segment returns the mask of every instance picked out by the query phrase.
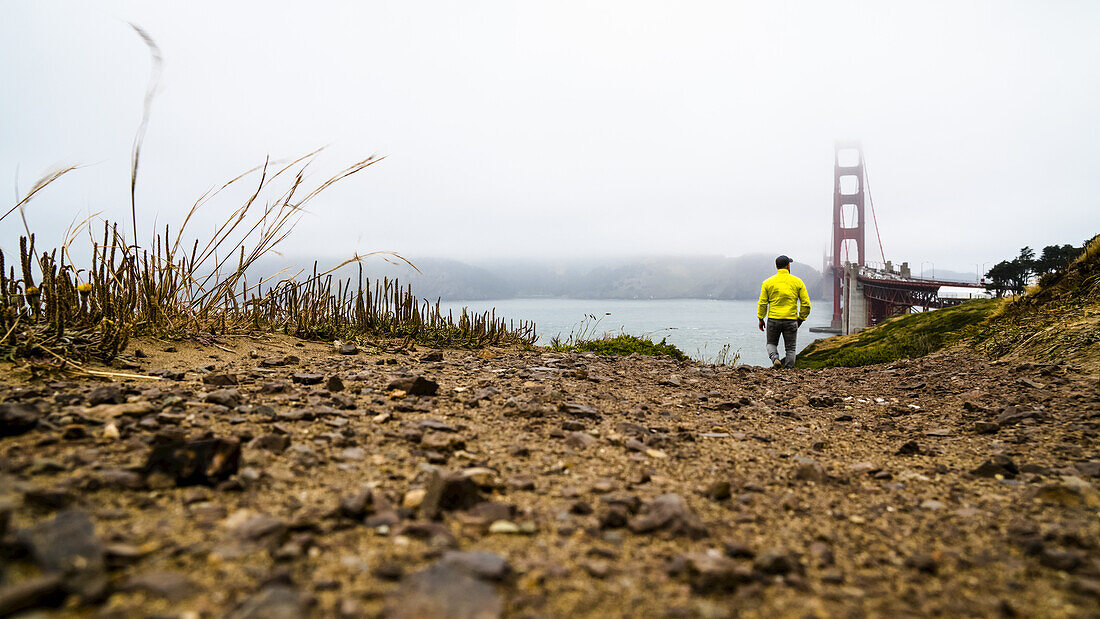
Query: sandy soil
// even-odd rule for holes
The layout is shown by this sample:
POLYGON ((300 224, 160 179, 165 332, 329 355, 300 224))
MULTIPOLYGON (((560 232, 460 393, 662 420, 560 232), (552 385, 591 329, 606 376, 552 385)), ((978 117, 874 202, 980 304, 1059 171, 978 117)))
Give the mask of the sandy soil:
POLYGON ((341 354, 331 346, 279 337, 242 338, 216 343, 138 341, 135 373, 167 374, 166 380, 29 380, 13 366, 4 367, 0 392, 0 529, 0 613, 28 609, 89 616, 448 616, 819 617, 935 615, 998 616, 1097 616, 1100 605, 1100 497, 1094 487, 1100 468, 1100 382, 1077 367, 988 362, 956 352, 869 368, 811 371, 713 367, 658 359, 508 350, 341 354))

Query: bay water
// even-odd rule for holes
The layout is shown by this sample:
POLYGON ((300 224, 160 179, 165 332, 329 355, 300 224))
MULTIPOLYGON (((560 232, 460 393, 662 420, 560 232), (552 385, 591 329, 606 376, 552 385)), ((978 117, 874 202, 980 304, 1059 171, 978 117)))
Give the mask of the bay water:
MULTIPOLYGON (((770 364, 765 348, 765 336, 757 327, 757 303, 753 301, 690 299, 644 300, 530 298, 475 301, 452 301, 440 303, 443 314, 451 310, 457 319, 464 307, 477 313, 495 309, 498 318, 535 322, 539 339, 537 345, 548 346, 555 335, 564 341, 588 326, 588 336, 623 333, 648 337, 658 342, 663 338, 694 359, 713 362, 725 344, 730 346, 730 359, 735 353, 740 355, 739 363, 764 366, 770 364), (594 315, 599 322, 592 326, 595 321, 588 315, 594 315)), ((797 342, 799 352, 812 341, 829 335, 809 332, 811 326, 827 326, 831 317, 831 305, 824 301, 815 301, 808 321, 799 329, 797 342)))

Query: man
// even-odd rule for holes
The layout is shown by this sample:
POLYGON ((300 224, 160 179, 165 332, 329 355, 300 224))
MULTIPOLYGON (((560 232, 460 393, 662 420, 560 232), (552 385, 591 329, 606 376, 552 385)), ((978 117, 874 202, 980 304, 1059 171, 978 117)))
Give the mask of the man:
POLYGON ((777 273, 762 283, 758 307, 759 330, 765 331, 765 316, 767 317, 766 330, 766 347, 774 369, 778 369, 782 367, 793 368, 795 363, 797 330, 810 314, 810 303, 807 290, 802 280, 790 274, 791 259, 784 254, 775 259, 777 273), (784 364, 778 353, 778 341, 782 333, 786 355, 784 364))

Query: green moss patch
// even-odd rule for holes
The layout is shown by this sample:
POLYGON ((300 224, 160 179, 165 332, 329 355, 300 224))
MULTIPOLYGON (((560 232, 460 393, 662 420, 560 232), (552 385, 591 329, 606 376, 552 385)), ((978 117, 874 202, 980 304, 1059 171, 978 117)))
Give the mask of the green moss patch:
POLYGON ((796 368, 852 367, 890 362, 895 360, 922 356, 951 345, 964 338, 990 317, 1003 301, 992 299, 977 299, 949 308, 894 317, 876 326, 852 335, 827 338, 813 342, 797 357, 796 368))

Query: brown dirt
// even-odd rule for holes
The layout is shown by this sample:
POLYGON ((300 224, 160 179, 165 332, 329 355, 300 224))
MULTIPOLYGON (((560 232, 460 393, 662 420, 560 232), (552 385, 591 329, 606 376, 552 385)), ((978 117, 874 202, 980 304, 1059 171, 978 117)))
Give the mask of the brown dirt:
POLYGON ((18 587, 51 567, 24 540, 60 514, 77 510, 90 516, 105 567, 78 560, 60 594, 32 596, 24 607, 60 601, 62 613, 104 616, 271 616, 279 610, 307 609, 317 616, 412 616, 461 610, 455 590, 482 616, 775 616, 953 615, 1096 616, 1100 591, 1100 496, 1092 486, 1100 472, 1100 382, 1077 367, 988 362, 956 352, 859 369, 777 371, 540 351, 445 351, 441 362, 420 360, 428 351, 339 355, 330 346, 276 337, 235 339, 216 346, 146 340, 130 344, 146 353, 137 372, 166 368, 187 371, 184 380, 115 382, 130 404, 89 406, 92 390, 112 383, 91 380, 29 381, 11 365, 3 373, 0 403, 39 417, 36 429, 0 439, 0 515, 10 514, 10 526, 1 525, 0 610, 18 587), (145 460, 173 434, 240 439, 243 453, 236 472, 222 460, 208 462, 209 484, 181 487, 163 471, 146 475, 145 460), (436 466, 450 473, 481 467, 447 488, 435 529, 421 509, 401 509, 407 493, 430 487, 436 466), (471 576, 441 567, 452 549, 495 552, 510 568, 471 576), (205 401, 207 367, 239 377, 240 409, 205 401), (404 372, 438 382, 437 396, 414 396, 385 390, 391 378, 404 372), (644 505, 669 493, 680 496, 688 511, 658 518, 644 505), (106 577, 106 587, 90 593, 71 584, 92 571, 106 577), (290 382, 293 373, 319 373, 324 381, 311 387, 290 382), (359 508, 338 509, 366 485, 373 488, 359 508), (297 364, 264 369, 262 359, 299 356, 297 364), (283 393, 260 392, 280 380, 292 386, 283 393), (344 391, 325 390, 331 376, 341 377, 344 391), (447 496, 469 509, 447 509, 447 496), (435 580, 418 573, 434 565, 435 580))

